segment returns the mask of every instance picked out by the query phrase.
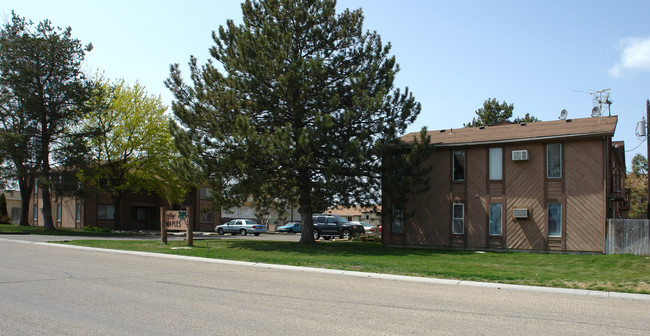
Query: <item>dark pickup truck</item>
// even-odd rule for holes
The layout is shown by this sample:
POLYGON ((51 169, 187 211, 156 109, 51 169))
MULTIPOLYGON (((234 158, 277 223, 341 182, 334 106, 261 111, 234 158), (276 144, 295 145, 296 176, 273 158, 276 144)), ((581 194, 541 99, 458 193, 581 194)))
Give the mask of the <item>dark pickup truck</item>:
POLYGON ((362 225, 348 222, 345 218, 337 215, 313 215, 313 224, 314 228, 313 232, 315 241, 320 237, 323 237, 323 239, 328 240, 335 236, 343 239, 349 239, 354 235, 359 235, 365 233, 365 230, 362 225))

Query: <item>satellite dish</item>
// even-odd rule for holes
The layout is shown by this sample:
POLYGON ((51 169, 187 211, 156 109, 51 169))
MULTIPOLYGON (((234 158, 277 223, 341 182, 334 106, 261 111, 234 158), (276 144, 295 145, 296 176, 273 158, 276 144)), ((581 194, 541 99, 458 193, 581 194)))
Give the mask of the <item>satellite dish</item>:
POLYGON ((563 120, 567 120, 566 119, 568 115, 568 113, 566 109, 563 109, 560 114, 559 119, 563 120))
POLYGON ((598 106, 594 106, 596 107, 593 107, 591 115, 593 117, 600 117, 601 115, 600 107, 598 106))

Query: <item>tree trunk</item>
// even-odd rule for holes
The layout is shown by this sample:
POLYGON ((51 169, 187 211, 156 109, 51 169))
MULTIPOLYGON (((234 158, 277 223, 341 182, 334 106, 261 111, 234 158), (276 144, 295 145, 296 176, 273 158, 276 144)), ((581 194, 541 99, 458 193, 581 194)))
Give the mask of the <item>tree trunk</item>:
POLYGON ((47 229, 55 229, 52 217, 51 204, 51 194, 49 185, 42 186, 43 211, 42 209, 44 228, 47 229))
POLYGON ((19 186, 21 198, 21 211, 20 226, 29 226, 29 213, 30 201, 32 196, 33 186, 34 177, 22 176, 19 179, 19 186))
MULTIPOLYGON (((314 244, 315 242, 313 231, 314 230, 313 225, 311 199, 310 195, 311 189, 308 183, 300 183, 299 190, 300 195, 299 198, 299 208, 298 210, 301 216, 302 226, 300 244, 314 244)), ((304 181, 309 179, 301 179, 304 181)))
POLYGON ((44 179, 46 183, 40 185, 42 194, 44 226, 45 229, 55 229, 52 217, 51 191, 49 157, 49 141, 44 141, 42 145, 42 170, 40 178, 44 179))

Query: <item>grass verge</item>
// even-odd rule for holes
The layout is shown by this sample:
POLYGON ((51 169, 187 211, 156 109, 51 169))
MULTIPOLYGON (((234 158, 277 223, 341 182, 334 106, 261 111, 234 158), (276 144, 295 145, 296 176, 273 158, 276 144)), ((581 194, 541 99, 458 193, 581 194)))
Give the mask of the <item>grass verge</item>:
POLYGON ((91 227, 86 227, 84 230, 64 228, 59 228, 52 230, 37 226, 22 226, 10 224, 0 224, 0 234, 5 233, 26 234, 47 235, 62 236, 60 235, 71 236, 128 236, 133 235, 128 233, 114 233, 107 229, 99 229, 91 227))
POLYGON ((583 255, 565 254, 507 253, 460 251, 448 251, 385 247, 378 243, 367 243, 356 241, 318 243, 313 245, 303 245, 293 242, 218 239, 214 240, 195 240, 194 247, 187 249, 173 249, 185 246, 185 241, 171 241, 166 245, 152 240, 123 241, 89 240, 66 242, 74 245, 181 255, 277 264, 302 266, 381 273, 527 285, 650 294, 650 257, 626 255, 583 255))

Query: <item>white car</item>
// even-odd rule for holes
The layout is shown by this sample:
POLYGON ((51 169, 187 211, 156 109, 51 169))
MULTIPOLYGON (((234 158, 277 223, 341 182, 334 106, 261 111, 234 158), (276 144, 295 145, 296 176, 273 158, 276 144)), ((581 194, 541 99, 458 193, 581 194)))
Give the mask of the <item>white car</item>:
POLYGON ((232 235, 241 234, 243 237, 249 233, 253 233, 255 236, 259 236, 261 232, 262 233, 267 232, 266 226, 256 223, 255 221, 246 219, 236 219, 230 221, 226 223, 215 227, 215 231, 220 235, 227 233, 231 233, 232 235))
POLYGON ((356 221, 354 221, 349 223, 359 224, 363 226, 365 230, 365 234, 368 235, 379 235, 382 233, 381 232, 377 226, 373 226, 370 224, 366 222, 356 221))

